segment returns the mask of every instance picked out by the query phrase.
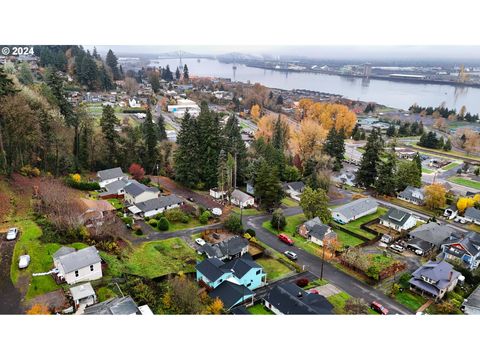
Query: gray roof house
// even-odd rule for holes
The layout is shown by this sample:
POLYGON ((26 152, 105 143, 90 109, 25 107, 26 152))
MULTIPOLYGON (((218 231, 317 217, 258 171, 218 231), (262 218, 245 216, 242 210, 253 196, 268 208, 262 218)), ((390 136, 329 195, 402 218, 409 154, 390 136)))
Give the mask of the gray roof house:
POLYGON ((248 240, 241 236, 235 236, 224 240, 216 244, 206 244, 200 247, 199 251, 204 254, 209 258, 216 258, 222 260, 235 258, 243 255, 248 252, 248 240))
POLYGON ((85 315, 140 315, 142 314, 139 308, 133 299, 129 296, 123 297, 110 299, 100 303, 87 307, 84 312, 85 315))
POLYGON ((333 314, 333 307, 324 296, 318 294, 308 293, 294 283, 285 283, 276 286, 265 296, 264 301, 266 307, 276 314, 295 315, 308 315, 329 314, 333 314))
POLYGON ((412 215, 412 214, 396 208, 390 208, 387 213, 386 213, 380 217, 380 224, 399 232, 408 230, 415 226, 417 221, 415 216, 412 215))
POLYGON ((83 284, 70 288, 69 290, 73 300, 76 308, 82 305, 87 306, 94 305, 97 299, 95 292, 90 282, 83 284))
POLYGON ((123 178, 126 179, 127 175, 123 173, 123 170, 119 167, 115 167, 117 168, 113 168, 100 171, 97 172, 97 177, 100 187, 104 187, 108 184, 121 179, 123 178))
POLYGON ((184 203, 184 200, 177 196, 173 194, 171 195, 158 197, 143 202, 135 203, 135 205, 129 207, 130 211, 135 214, 140 214, 146 217, 150 217, 176 207, 178 207, 184 203))
POLYGON ((65 247, 60 248, 53 256, 54 265, 58 270, 58 277, 65 280, 68 284, 72 284, 85 281, 90 281, 98 279, 102 277, 101 260, 97 249, 93 246, 92 246, 76 251, 73 248, 65 247))
POLYGON ((309 220, 308 220, 298 227, 298 233, 302 236, 306 238, 308 237, 308 234, 311 229, 316 225, 321 225, 323 224, 319 217, 318 216, 309 220))
POLYGON ((101 198, 105 198, 113 196, 123 195, 125 187, 129 184, 129 180, 121 178, 123 179, 117 180, 116 180, 104 186, 105 190, 105 191, 100 193, 99 195, 101 198))
POLYGON ((242 207, 253 206, 254 204, 254 199, 252 196, 245 193, 238 189, 235 189, 231 194, 231 200, 232 204, 242 207))
POLYGON ((300 196, 303 192, 305 187, 305 184, 301 181, 298 181, 294 182, 287 182, 283 184, 283 186, 285 193, 289 194, 292 198, 298 201, 300 200, 300 196))
POLYGON ((442 254, 444 259, 451 261, 457 262, 472 270, 476 269, 480 264, 480 234, 473 231, 466 233, 456 233, 451 236, 447 243, 442 245, 442 254))
POLYGON ((412 290, 433 298, 436 300, 440 300, 448 292, 454 289, 461 275, 459 272, 454 270, 452 265, 444 261, 430 261, 422 266, 412 273, 412 277, 409 281, 411 291, 412 290))
POLYGON ((464 313, 468 315, 480 315, 480 284, 464 301, 461 308, 464 313))
POLYGON ((435 222, 431 222, 429 223, 423 224, 409 233, 409 237, 410 239, 406 247, 411 250, 420 250, 423 256, 433 251, 437 251, 445 242, 447 242, 450 238, 456 231, 452 228, 446 225, 440 225, 435 222))
POLYGON ((466 220, 474 223, 480 225, 480 210, 477 209, 473 207, 470 207, 465 210, 464 217, 466 220))
POLYGON ((421 189, 411 186, 407 186, 403 191, 399 193, 397 197, 400 199, 414 204, 421 205, 424 203, 425 199, 424 191, 421 189))
POLYGON ((366 198, 362 198, 338 207, 331 210, 334 221, 344 224, 367 215, 372 214, 376 212, 378 208, 378 203, 372 198, 368 197, 366 198))

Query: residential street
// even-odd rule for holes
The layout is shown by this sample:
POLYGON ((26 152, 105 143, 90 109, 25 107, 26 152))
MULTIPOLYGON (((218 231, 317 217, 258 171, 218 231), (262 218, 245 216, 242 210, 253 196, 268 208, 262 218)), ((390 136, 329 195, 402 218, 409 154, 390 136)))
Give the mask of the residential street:
MULTIPOLYGON (((324 266, 323 277, 334 285, 343 290, 352 296, 362 298, 369 303, 375 300, 379 301, 390 310, 390 314, 413 314, 409 309, 399 304, 384 294, 339 270, 329 263, 325 262, 324 266)), ((262 227, 262 223, 270 219, 270 215, 262 215, 260 216, 249 216, 243 218, 243 223, 245 228, 253 228, 256 232, 257 238, 279 252, 283 252, 287 250, 293 250, 298 256, 298 264, 304 266, 305 270, 309 271, 317 277, 320 277, 321 271, 321 259, 294 246, 292 247, 280 242, 275 235, 262 227)), ((303 212, 300 208, 290 208, 285 210, 286 217, 303 212)))

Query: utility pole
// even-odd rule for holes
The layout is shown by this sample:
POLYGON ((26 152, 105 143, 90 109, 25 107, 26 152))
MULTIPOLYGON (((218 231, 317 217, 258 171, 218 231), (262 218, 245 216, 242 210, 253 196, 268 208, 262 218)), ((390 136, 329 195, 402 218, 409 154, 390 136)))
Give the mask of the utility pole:
POLYGON ((236 189, 236 185, 237 171, 237 154, 235 151, 234 164, 234 177, 233 182, 234 180, 234 189, 236 189))
POLYGON ((325 244, 322 243, 322 261, 321 265, 320 280, 323 280, 324 262, 325 260, 325 244))

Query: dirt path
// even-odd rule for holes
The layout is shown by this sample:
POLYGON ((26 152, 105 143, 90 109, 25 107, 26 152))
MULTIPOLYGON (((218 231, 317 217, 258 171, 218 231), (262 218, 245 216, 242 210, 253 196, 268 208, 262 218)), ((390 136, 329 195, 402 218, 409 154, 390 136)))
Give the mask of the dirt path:
POLYGON ((0 314, 22 314, 23 310, 21 304, 21 294, 12 283, 10 277, 10 266, 12 259, 15 241, 11 241, 7 242, 0 238, 0 314))

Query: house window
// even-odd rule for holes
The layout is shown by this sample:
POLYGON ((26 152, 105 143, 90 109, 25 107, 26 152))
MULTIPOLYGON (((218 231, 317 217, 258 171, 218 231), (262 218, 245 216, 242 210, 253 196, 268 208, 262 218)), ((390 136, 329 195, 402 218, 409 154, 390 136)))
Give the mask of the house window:
POLYGON ((257 270, 256 273, 256 275, 259 275, 261 272, 261 270, 257 270))
POLYGON ((94 265, 90 265, 90 271, 94 271, 94 265))
POLYGON ((75 272, 75 277, 78 277, 79 276, 79 272, 77 269, 75 272))

